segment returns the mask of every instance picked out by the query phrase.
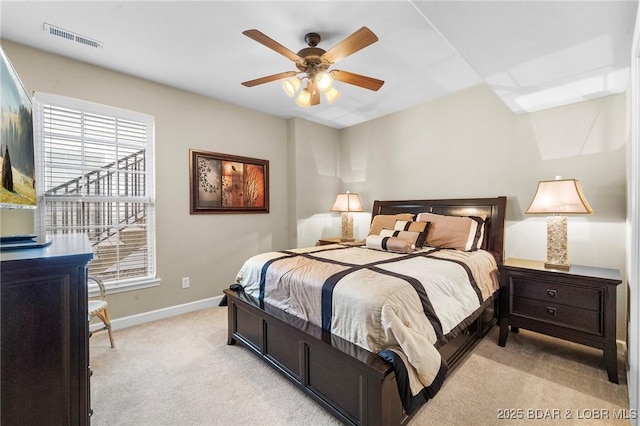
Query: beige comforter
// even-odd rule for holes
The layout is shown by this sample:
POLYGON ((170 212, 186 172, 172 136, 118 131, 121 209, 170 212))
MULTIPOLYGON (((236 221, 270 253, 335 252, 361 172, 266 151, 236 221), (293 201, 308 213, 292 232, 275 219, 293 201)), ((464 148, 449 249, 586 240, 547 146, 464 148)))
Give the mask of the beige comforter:
POLYGON ((245 292, 287 312, 321 327, 374 353, 387 349, 396 352, 408 367, 411 391, 413 395, 432 384, 441 370, 442 360, 436 347, 452 338, 475 318, 482 304, 490 298, 498 288, 497 265, 492 255, 484 251, 467 252, 425 248, 409 255, 343 245, 323 246, 259 254, 247 260, 238 273, 236 281, 244 287, 245 292))

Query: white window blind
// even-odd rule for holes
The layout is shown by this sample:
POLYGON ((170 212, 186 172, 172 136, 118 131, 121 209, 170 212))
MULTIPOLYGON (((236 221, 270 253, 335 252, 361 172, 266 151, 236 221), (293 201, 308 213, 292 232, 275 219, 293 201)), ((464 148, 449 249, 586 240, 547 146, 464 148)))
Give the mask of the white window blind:
POLYGON ((34 118, 37 164, 36 188, 38 196, 38 233, 54 234, 78 232, 87 234, 94 250, 94 258, 89 264, 89 274, 102 278, 110 288, 155 280, 154 213, 154 177, 153 168, 154 118, 148 115, 55 95, 36 93, 34 100, 34 118))

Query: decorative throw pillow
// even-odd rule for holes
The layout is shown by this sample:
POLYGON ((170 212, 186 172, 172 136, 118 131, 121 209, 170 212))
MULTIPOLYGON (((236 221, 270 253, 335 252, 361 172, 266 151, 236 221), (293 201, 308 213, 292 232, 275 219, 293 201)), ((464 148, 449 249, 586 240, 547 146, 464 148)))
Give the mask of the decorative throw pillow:
POLYGON ((408 241, 416 247, 418 248, 423 245, 418 243, 424 243, 424 237, 422 233, 409 231, 392 230, 388 229, 384 229, 380 232, 380 236, 387 237, 395 237, 404 239, 408 241))
POLYGON ((377 215, 373 217, 370 229, 368 235, 379 235, 380 231, 384 228, 390 229, 394 228, 395 223, 399 220, 404 221, 410 221, 414 219, 414 215, 410 213, 399 213, 401 214, 389 215, 377 215))
POLYGON ((415 245, 409 242, 408 240, 401 238, 389 236, 375 235, 369 235, 366 239, 366 247, 374 249, 402 253, 409 253, 415 250, 415 245))
POLYGON ((430 226, 430 222, 420 221, 411 221, 397 220, 394 226, 394 230, 400 230, 405 231, 416 232, 420 233, 416 239, 415 243, 417 248, 422 247, 426 239, 427 233, 430 226))
POLYGON ((429 213, 419 213, 416 219, 419 221, 426 221, 431 223, 426 240, 426 244, 433 247, 446 248, 453 248, 466 251, 473 251, 480 248, 483 240, 484 232, 484 224, 486 217, 478 216, 452 216, 429 213))

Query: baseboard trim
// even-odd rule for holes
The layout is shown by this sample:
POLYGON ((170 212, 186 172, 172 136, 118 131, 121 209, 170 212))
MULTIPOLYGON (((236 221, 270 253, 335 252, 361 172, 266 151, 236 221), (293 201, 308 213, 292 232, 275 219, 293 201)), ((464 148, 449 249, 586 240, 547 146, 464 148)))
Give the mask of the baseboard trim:
POLYGON ((623 357, 623 358, 627 356, 627 343, 623 340, 618 340, 620 339, 616 340, 617 353, 623 357))
MULTIPOLYGON (((173 306, 156 310, 133 315, 121 318, 113 319, 111 322, 112 330, 117 330, 129 327, 143 324, 149 322, 167 318, 174 316, 191 312, 216 306, 219 304, 223 295, 210 298, 173 306)), ((100 330, 103 325, 100 321, 90 324, 90 331, 100 330)))

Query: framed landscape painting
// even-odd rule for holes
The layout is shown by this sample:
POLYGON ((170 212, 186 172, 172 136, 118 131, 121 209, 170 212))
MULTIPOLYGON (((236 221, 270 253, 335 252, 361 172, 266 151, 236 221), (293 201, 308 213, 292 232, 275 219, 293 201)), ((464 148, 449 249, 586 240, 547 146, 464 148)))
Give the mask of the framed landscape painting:
POLYGON ((269 161, 265 160, 190 149, 189 153, 190 157, 190 194, 191 214, 212 213, 269 213, 269 161))
POLYGON ((34 146, 32 107, 32 101, 5 53, 0 46, 0 178, 0 208, 36 208, 34 146))

